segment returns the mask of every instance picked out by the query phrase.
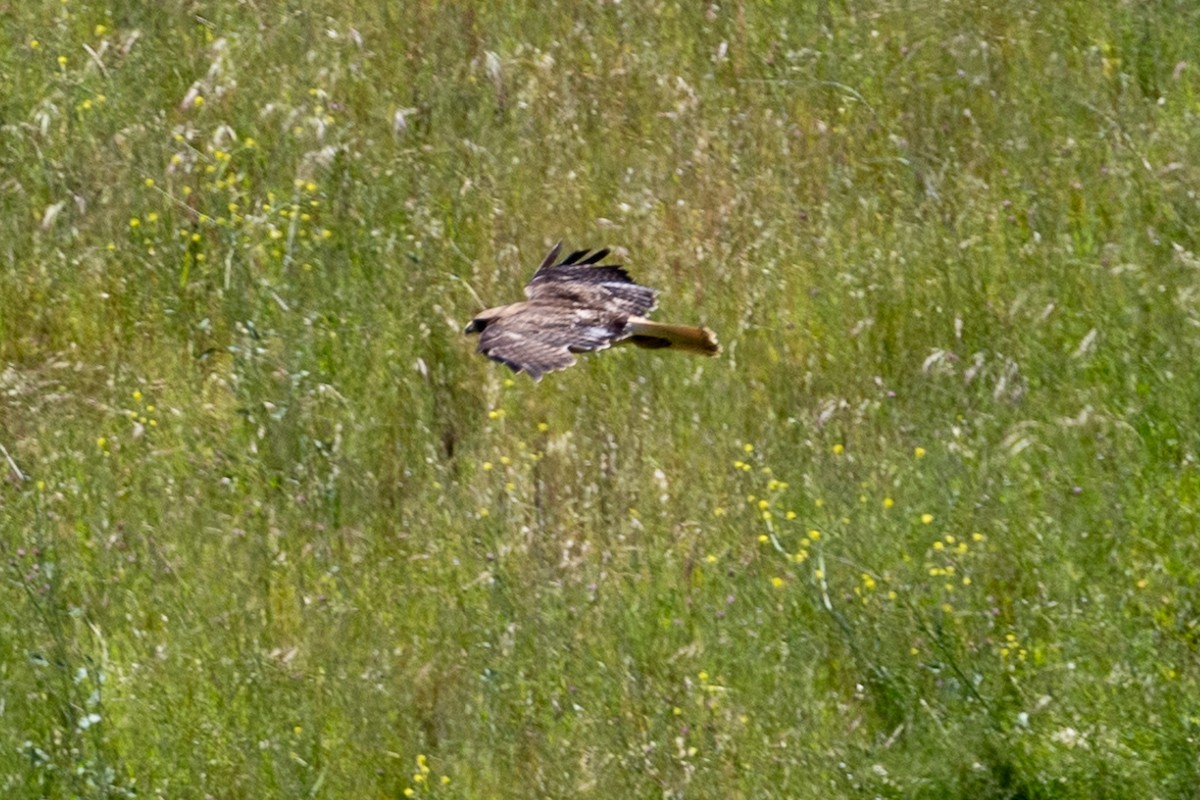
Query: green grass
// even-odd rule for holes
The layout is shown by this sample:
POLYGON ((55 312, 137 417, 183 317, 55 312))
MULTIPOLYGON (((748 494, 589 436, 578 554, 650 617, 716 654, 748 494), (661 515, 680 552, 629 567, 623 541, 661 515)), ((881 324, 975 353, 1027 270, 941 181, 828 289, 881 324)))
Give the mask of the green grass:
POLYGON ((1183 798, 1200 782, 1200 241, 1200 9, 1193 2, 805 3, 465 3, 98 3, 10 3, 0 40, 0 471, 0 790, 6 798, 587 797, 1183 798), (658 319, 709 324, 726 347, 714 362, 621 348, 535 383, 477 356, 461 330, 480 305, 512 301, 549 244, 615 247, 636 278, 663 291, 658 319))

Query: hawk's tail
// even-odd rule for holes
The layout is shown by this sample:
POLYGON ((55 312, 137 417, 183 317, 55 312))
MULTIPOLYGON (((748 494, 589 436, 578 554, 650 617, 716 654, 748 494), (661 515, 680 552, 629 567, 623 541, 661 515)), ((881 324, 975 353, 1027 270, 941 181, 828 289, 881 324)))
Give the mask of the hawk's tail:
POLYGON ((631 317, 628 322, 628 329, 631 333, 627 341, 640 347, 653 349, 673 348, 690 353, 708 356, 716 356, 722 351, 714 333, 706 327, 659 323, 638 317, 631 317))

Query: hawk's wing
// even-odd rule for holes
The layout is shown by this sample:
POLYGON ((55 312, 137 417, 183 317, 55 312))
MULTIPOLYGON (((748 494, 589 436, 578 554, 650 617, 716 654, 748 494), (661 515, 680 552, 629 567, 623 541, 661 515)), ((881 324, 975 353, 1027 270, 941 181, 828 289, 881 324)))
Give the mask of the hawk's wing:
POLYGON ((629 335, 624 318, 600 310, 562 305, 545 305, 530 302, 516 304, 510 311, 493 319, 481 333, 477 351, 492 359, 505 364, 517 372, 524 371, 536 380, 547 372, 568 367, 575 363, 574 353, 601 350, 629 335))
POLYGON ((555 263, 561 248, 561 241, 549 253, 525 288, 525 294, 532 303, 564 304, 604 310, 614 314, 644 316, 656 307, 656 293, 654 289, 637 284, 621 266, 599 264, 611 251, 604 249, 589 254, 588 250, 575 251, 560 262, 555 263))

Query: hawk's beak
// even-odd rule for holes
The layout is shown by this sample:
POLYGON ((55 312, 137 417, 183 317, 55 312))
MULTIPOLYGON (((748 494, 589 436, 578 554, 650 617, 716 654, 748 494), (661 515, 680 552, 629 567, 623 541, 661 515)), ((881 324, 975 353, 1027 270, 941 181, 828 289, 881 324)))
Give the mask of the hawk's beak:
POLYGON ((469 323, 464 330, 464 334, 477 334, 482 332, 486 326, 486 322, 477 318, 469 323))

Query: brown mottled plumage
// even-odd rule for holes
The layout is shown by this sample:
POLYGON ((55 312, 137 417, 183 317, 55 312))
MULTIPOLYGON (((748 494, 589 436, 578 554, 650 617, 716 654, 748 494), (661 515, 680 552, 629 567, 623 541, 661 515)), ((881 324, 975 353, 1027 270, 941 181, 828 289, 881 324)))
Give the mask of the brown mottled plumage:
POLYGON ((546 372, 565 368, 575 363, 575 353, 597 351, 618 343, 629 343, 648 348, 673 348, 686 352, 711 356, 719 355, 720 347, 713 332, 703 327, 657 323, 643 317, 656 307, 656 290, 635 283, 621 266, 600 264, 610 251, 578 250, 555 264, 561 249, 561 241, 550 251, 524 290, 529 300, 489 309, 476 316, 464 331, 481 335, 477 351, 537 380, 546 372))

